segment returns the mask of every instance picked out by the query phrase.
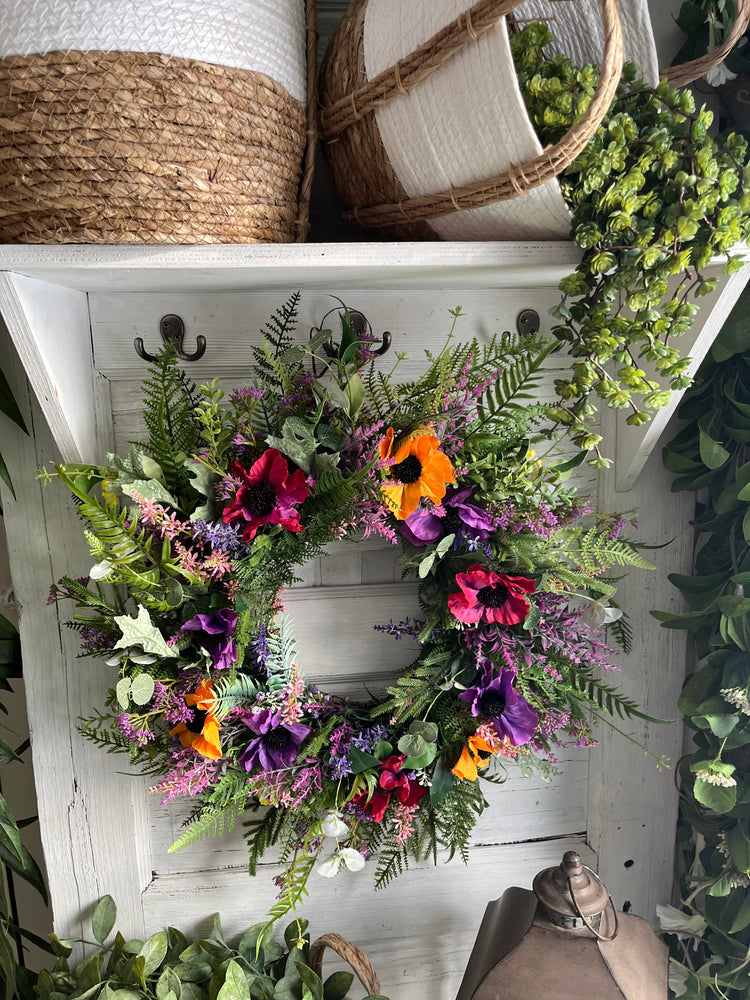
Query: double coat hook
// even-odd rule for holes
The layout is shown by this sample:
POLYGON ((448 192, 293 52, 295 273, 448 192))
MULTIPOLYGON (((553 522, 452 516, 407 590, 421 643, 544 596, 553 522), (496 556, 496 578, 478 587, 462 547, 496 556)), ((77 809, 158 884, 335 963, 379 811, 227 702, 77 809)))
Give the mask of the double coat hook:
MULTIPOLYGON (((176 353, 181 360, 190 362, 197 361, 202 357, 206 349, 206 338, 199 334, 196 339, 197 348, 193 354, 186 354, 183 348, 185 329, 182 318, 174 314, 169 314, 162 317, 159 323, 159 331, 163 343, 171 343, 176 353)), ((136 353, 147 362, 153 362, 157 359, 145 350, 144 343, 142 337, 136 337, 134 342, 136 353)))

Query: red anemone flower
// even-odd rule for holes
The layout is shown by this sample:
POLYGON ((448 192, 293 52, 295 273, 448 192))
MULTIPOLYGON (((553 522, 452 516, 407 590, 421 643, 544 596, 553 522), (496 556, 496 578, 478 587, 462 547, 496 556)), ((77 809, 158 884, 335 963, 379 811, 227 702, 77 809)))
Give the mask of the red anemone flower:
POLYGON ((254 538, 259 528, 266 524, 277 525, 295 532, 305 530, 299 521, 300 514, 293 506, 302 503, 309 494, 304 473, 299 469, 290 474, 287 462, 278 450, 270 448, 248 470, 236 460, 232 462, 229 469, 231 475, 241 483, 232 501, 223 512, 224 524, 244 520, 243 541, 247 544, 254 538))
POLYGON ((389 804, 392 793, 403 806, 415 806, 426 793, 427 789, 415 780, 410 778, 401 769, 406 758, 402 755, 393 755, 379 763, 381 771, 378 784, 370 796, 367 790, 357 794, 352 801, 364 808, 374 822, 381 822, 389 804))
POLYGON ((461 592, 452 594, 448 598, 449 609, 459 621, 469 624, 475 624, 481 621, 508 625, 522 622, 529 610, 529 604, 524 595, 535 591, 535 581, 528 578, 497 574, 478 563, 470 566, 467 572, 455 574, 461 592))

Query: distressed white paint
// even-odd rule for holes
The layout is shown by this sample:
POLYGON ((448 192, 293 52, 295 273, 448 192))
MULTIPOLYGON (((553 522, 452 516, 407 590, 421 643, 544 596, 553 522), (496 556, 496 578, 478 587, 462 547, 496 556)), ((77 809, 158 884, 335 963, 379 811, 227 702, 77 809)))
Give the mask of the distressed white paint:
POLYGON ((96 453, 95 445, 94 398, 87 296, 83 291, 55 285, 18 274, 0 272, 0 310, 37 397, 40 401, 62 455, 66 461, 94 460, 96 453))

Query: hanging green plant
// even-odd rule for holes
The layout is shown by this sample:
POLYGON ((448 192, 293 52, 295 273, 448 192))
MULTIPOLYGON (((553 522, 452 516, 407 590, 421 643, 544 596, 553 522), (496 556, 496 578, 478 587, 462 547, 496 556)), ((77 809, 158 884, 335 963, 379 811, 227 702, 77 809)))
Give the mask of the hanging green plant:
MULTIPOLYGON (((669 390, 684 389, 691 383, 686 371, 690 363, 672 343, 689 329, 698 309, 696 300, 714 290, 719 278, 704 276, 703 270, 714 257, 726 257, 724 272, 730 274, 742 267, 742 259, 730 251, 749 234, 750 193, 746 193, 746 140, 737 134, 714 139, 707 132, 713 117, 705 108, 696 112, 692 94, 674 90, 664 81, 652 89, 637 79, 634 65, 626 64, 615 101, 591 142, 559 178, 563 195, 573 213, 571 235, 583 253, 578 268, 559 283, 563 296, 553 334, 569 346, 573 359, 570 373, 555 383, 560 398, 549 414, 568 427, 577 446, 595 452, 593 466, 610 464, 599 452, 600 436, 589 427, 597 397, 613 408, 631 408, 627 423, 639 426, 669 400, 669 390)), ((545 59, 542 48, 553 38, 547 26, 534 22, 510 39, 516 67, 529 115, 544 145, 558 141, 588 106, 599 79, 594 65, 579 67, 563 56, 545 59)))
POLYGON ((684 1000, 746 1000, 750 995, 748 960, 750 956, 750 597, 750 499, 750 294, 745 293, 730 317, 679 412, 686 425, 664 450, 664 463, 676 476, 671 489, 703 491, 697 510, 698 548, 693 576, 673 574, 670 579, 682 592, 690 609, 683 614, 653 613, 667 628, 688 630, 694 643, 700 666, 687 680, 678 704, 693 735, 694 750, 681 761, 682 798, 678 836, 685 866, 680 881, 681 909, 668 907, 662 915, 663 930, 672 932, 673 980, 684 1000))

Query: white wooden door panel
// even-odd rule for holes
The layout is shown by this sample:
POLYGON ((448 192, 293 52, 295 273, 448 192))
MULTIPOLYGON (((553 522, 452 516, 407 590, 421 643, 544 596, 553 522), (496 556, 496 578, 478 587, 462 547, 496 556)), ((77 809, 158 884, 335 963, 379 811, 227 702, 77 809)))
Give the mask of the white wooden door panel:
MULTIPOLYGON (((23 604, 22 629, 31 667, 32 719, 43 831, 57 930, 64 935, 80 930, 82 913, 105 890, 117 897, 125 933, 136 936, 169 923, 185 928, 204 926, 206 915, 221 911, 228 934, 262 918, 274 897, 272 856, 255 879, 248 879, 240 826, 227 839, 203 842, 169 855, 190 806, 184 801, 164 805, 146 791, 148 782, 129 774, 126 758, 109 757, 76 735, 75 720, 98 706, 111 679, 109 668, 76 658, 76 638, 61 628, 65 613, 43 605, 49 583, 59 575, 85 573, 90 563, 74 514, 56 487, 41 488, 26 481, 16 506, 9 500, 6 519, 13 547, 14 583, 23 604)), ((314 876, 306 912, 315 933, 341 931, 371 951, 391 1000, 449 1000, 455 993, 486 903, 512 884, 528 886, 537 869, 557 863, 566 846, 578 846, 593 865, 599 853, 602 874, 620 905, 628 898, 636 911, 651 920, 654 899, 668 899, 676 801, 671 774, 657 775, 653 764, 621 737, 603 732, 600 749, 563 751, 560 775, 550 784, 524 779, 513 769, 505 786, 487 788, 492 804, 477 825, 469 862, 417 866, 383 893, 372 893, 372 867, 328 881, 314 876)), ((107 250, 108 278, 125 287, 106 292, 105 272, 92 268, 88 300, 95 359, 107 377, 94 377, 99 455, 143 437, 139 383, 145 368, 133 352, 133 336, 143 336, 148 351, 156 350, 158 320, 169 311, 186 318, 188 348, 197 332, 208 338, 206 358, 188 369, 197 382, 217 375, 228 391, 248 375, 248 346, 269 314, 304 280, 281 285, 277 266, 272 291, 258 291, 255 271, 230 271, 225 292, 216 271, 169 272, 180 294, 159 292, 144 264, 141 272, 115 267, 121 255, 107 250)), ((300 571, 301 582, 287 593, 286 604, 296 620, 302 665, 329 690, 358 692, 387 683, 389 674, 411 660, 409 646, 371 628, 416 613, 414 584, 402 583, 394 550, 377 538, 355 545, 336 544, 300 571)), ((534 288, 533 275, 515 274, 513 289, 479 287, 489 269, 453 281, 438 269, 425 281, 423 263, 435 251, 429 247, 409 263, 422 278, 417 286, 387 290, 387 279, 374 267, 369 286, 354 269, 346 278, 298 269, 316 287, 303 290, 301 338, 331 305, 324 286, 369 317, 377 337, 387 328, 395 335, 392 351, 408 350, 402 377, 412 375, 425 346, 438 351, 450 326, 447 307, 462 304, 459 336, 487 336, 513 327, 520 307, 534 306, 548 330, 547 308, 557 298, 548 275, 546 287, 534 288)), ((660 629, 647 612, 666 605, 664 572, 652 583, 639 571, 625 586, 639 644, 617 680, 655 715, 674 708, 684 662, 678 636, 660 629)), ((689 566, 685 505, 673 506, 664 478, 647 469, 640 493, 642 538, 660 543, 680 531, 681 544, 657 555, 672 572, 689 566)), ((56 454, 35 403, 36 442, 0 442, 22 467, 34 468, 56 454)), ((616 494, 611 476, 602 478, 602 507, 626 509, 634 504, 629 494, 616 494)), ((665 727, 652 736, 660 750, 676 758, 680 743, 678 727, 665 727)), ((585 465, 577 473, 578 488, 597 497, 596 474, 585 465)), ((555 354, 542 398, 552 398, 552 378, 566 362, 555 354)), ((82 284, 81 270, 59 271, 62 280, 82 284)), ((137 260, 153 258, 144 247, 137 260)))

